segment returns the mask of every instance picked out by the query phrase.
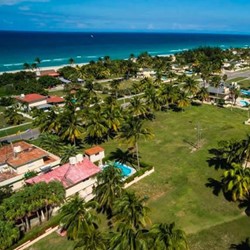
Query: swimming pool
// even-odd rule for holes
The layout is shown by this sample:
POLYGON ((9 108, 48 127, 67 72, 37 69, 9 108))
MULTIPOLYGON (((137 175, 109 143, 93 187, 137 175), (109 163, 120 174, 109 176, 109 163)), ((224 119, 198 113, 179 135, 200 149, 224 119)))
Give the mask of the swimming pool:
POLYGON ((249 102, 248 102, 244 100, 240 100, 241 107, 242 105, 244 107, 249 105, 249 102))
POLYGON ((131 175, 132 173, 132 168, 124 164, 119 162, 115 162, 114 165, 116 167, 120 169, 121 169, 122 173, 122 175, 123 177, 127 177, 131 175))
POLYGON ((249 96, 250 95, 250 91, 244 90, 240 90, 243 95, 248 95, 249 96))

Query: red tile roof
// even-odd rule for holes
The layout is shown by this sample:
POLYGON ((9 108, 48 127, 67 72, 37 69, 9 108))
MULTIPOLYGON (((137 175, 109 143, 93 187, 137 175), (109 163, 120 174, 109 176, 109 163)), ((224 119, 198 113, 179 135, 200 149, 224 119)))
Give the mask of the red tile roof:
POLYGON ((47 99, 47 103, 63 103, 65 101, 64 98, 57 96, 49 96, 47 99))
POLYGON ((93 155, 94 155, 100 152, 103 152, 105 150, 103 148, 99 146, 94 146, 96 147, 93 147, 89 149, 85 150, 85 154, 90 155, 88 156, 93 155))
POLYGON ((47 152, 40 149, 31 144, 21 141, 19 142, 14 143, 11 145, 7 145, 0 148, 0 164, 2 164, 6 163, 14 168, 17 168, 26 164, 33 162, 42 158, 49 155, 48 154, 47 152), (14 147, 18 147, 19 145, 21 148, 21 152, 14 154, 14 147))
POLYGON ((56 77, 60 75, 59 73, 54 70, 44 70, 40 71, 40 76, 49 76, 56 77))
POLYGON ((34 94, 28 94, 23 96, 25 97, 20 96, 16 97, 17 100, 23 102, 28 103, 32 103, 44 100, 48 99, 46 98, 48 97, 39 94, 33 93, 34 94))
POLYGON ((26 180, 26 183, 31 184, 33 184, 41 182, 45 182, 47 183, 53 181, 60 181, 66 189, 67 188, 73 186, 78 183, 90 177, 95 175, 102 170, 86 158, 84 158, 82 162, 79 162, 74 165, 71 165, 68 163, 49 172, 26 180))

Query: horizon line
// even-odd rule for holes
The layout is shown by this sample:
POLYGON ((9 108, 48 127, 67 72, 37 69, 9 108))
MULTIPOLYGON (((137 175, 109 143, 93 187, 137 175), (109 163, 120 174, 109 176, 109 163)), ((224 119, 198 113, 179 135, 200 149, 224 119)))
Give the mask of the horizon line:
POLYGON ((104 30, 106 31, 96 30, 83 31, 75 30, 64 30, 66 31, 58 30, 53 31, 49 30, 10 30, 0 29, 0 32, 22 32, 41 33, 136 33, 155 34, 198 34, 217 35, 245 35, 249 36, 250 32, 237 32, 233 31, 229 32, 215 31, 184 31, 186 30, 180 31, 169 31, 143 30, 131 31, 133 30, 111 30, 104 30))

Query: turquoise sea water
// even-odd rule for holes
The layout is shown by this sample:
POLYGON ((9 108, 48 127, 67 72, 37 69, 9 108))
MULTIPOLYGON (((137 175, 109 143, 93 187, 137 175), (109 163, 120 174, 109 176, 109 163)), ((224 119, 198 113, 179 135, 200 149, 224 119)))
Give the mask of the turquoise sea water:
POLYGON ((0 31, 0 71, 18 70, 23 68, 23 62, 32 63, 37 56, 42 60, 41 67, 54 66, 60 66, 68 63, 69 58, 73 58, 76 63, 86 63, 92 60, 96 60, 100 57, 108 55, 113 59, 123 59, 128 58, 131 53, 137 55, 145 51, 152 55, 167 55, 180 51, 201 46, 218 46, 222 48, 239 47, 246 47, 250 46, 250 35, 244 35, 196 34, 170 33, 79 33, 25 32, 16 32, 0 31))

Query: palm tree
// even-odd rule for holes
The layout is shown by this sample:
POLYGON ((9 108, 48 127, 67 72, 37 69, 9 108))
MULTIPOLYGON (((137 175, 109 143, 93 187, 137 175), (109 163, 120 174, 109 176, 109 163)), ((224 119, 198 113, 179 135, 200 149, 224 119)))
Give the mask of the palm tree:
POLYGON ((62 141, 61 141, 59 136, 53 134, 47 133, 41 133, 39 137, 39 146, 48 151, 54 154, 58 154, 61 150, 63 146, 62 141))
POLYGON ((73 156, 78 154, 79 153, 79 149, 74 145, 64 145, 66 146, 62 146, 57 153, 60 155, 61 159, 61 164, 63 164, 69 161, 69 158, 73 156))
POLYGON ((187 77, 187 78, 183 87, 184 90, 188 92, 187 93, 191 96, 195 96, 195 95, 198 91, 199 90, 199 86, 197 82, 198 81, 196 81, 191 77, 187 77))
POLYGON ((68 61, 68 63, 72 66, 75 62, 76 61, 72 58, 71 57, 68 61))
POLYGON ((109 159, 112 161, 119 162, 125 164, 131 165, 133 166, 136 162, 137 159, 136 158, 132 151, 128 149, 129 150, 123 151, 122 149, 118 148, 117 147, 116 151, 112 151, 110 154, 109 159))
POLYGON ((108 127, 107 121, 105 117, 99 108, 97 107, 98 108, 93 108, 90 110, 89 110, 85 123, 86 133, 87 141, 91 144, 97 144, 106 140, 108 135, 109 129, 109 125, 108 127))
POLYGON ((66 139, 67 140, 74 145, 76 145, 76 141, 82 139, 83 137, 83 130, 81 118, 78 113, 79 112, 73 112, 69 110, 66 109, 59 117, 61 127, 60 128, 60 134, 59 132, 60 137, 64 140, 66 139))
POLYGON ((104 238, 103 233, 104 232, 100 232, 98 229, 94 229, 89 233, 82 236, 81 235, 81 240, 78 242, 74 248, 74 249, 89 250, 91 249, 96 250, 106 250, 107 248, 107 240, 104 238))
POLYGON ((200 100, 201 100, 203 104, 204 101, 205 100, 209 97, 209 93, 207 89, 208 88, 202 87, 201 87, 199 91, 198 90, 196 97, 200 100))
POLYGON ((218 100, 219 89, 221 80, 221 77, 217 75, 213 77, 212 77, 211 81, 211 85, 217 89, 217 94, 216 92, 217 100, 218 100))
POLYGON ((156 249, 170 249, 174 250, 177 249, 181 250, 185 250, 189 249, 188 247, 187 240, 185 234, 182 230, 178 229, 175 228, 175 224, 173 223, 169 224, 163 223, 159 223, 161 224, 154 224, 150 230, 149 234, 151 234, 153 239, 154 245, 155 248, 156 246, 156 249))
POLYGON ((148 223, 149 225, 150 221, 150 220, 148 216, 149 208, 145 206, 144 207, 145 202, 147 199, 146 197, 140 198, 136 197, 135 193, 133 192, 125 192, 122 197, 114 202, 114 216, 113 218, 116 223, 124 223, 134 229, 145 228, 148 223))
POLYGON ((120 197, 122 196, 123 190, 122 174, 120 169, 115 167, 112 163, 109 163, 108 166, 103 169, 97 176, 97 181, 96 185, 93 190, 93 192, 95 195, 95 200, 99 203, 98 212, 106 213, 108 219, 112 218, 113 209, 113 205, 114 201, 120 197))
POLYGON ((147 107, 140 97, 136 97, 138 96, 135 97, 130 101, 129 112, 132 116, 137 117, 145 118, 147 113, 148 113, 147 107))
POLYGON ((248 168, 243 168, 241 165, 237 164, 232 164, 232 168, 228 170, 225 171, 223 175, 222 181, 224 193, 229 194, 233 201, 246 199, 246 197, 249 197, 250 179, 250 169, 248 168))
POLYGON ((148 247, 148 237, 147 230, 143 229, 136 229, 132 228, 128 225, 121 223, 119 226, 119 230, 116 232, 110 234, 110 249, 121 250, 146 250, 153 249, 148 247))
POLYGON ((143 121, 135 117, 131 117, 133 118, 129 118, 123 125, 121 129, 120 134, 118 134, 118 138, 123 140, 127 142, 130 145, 134 147, 136 151, 137 161, 137 165, 138 169, 140 168, 139 155, 138 142, 140 138, 145 138, 145 139, 154 137, 153 136, 153 135, 149 129, 143 127, 143 121))
POLYGON ((177 106, 183 110, 183 108, 189 106, 190 102, 189 97, 188 99, 187 93, 186 93, 182 91, 180 91, 178 96, 177 105, 177 106))
POLYGON ((27 70, 31 69, 31 65, 26 62, 23 64, 23 68, 26 70, 27 70))
POLYGON ((68 239, 76 240, 80 240, 87 235, 91 235, 91 232, 95 230, 97 227, 97 217, 92 213, 93 212, 89 209, 95 205, 97 205, 93 202, 85 203, 84 199, 80 197, 78 193, 77 194, 70 198, 68 202, 60 208, 60 212, 62 216, 61 222, 60 222, 62 226, 62 230, 67 230, 67 235, 68 239))
POLYGON ((160 110, 161 106, 159 95, 159 90, 157 90, 153 87, 150 87, 145 90, 145 92, 146 104, 150 107, 151 107, 155 110, 157 111, 160 110))

